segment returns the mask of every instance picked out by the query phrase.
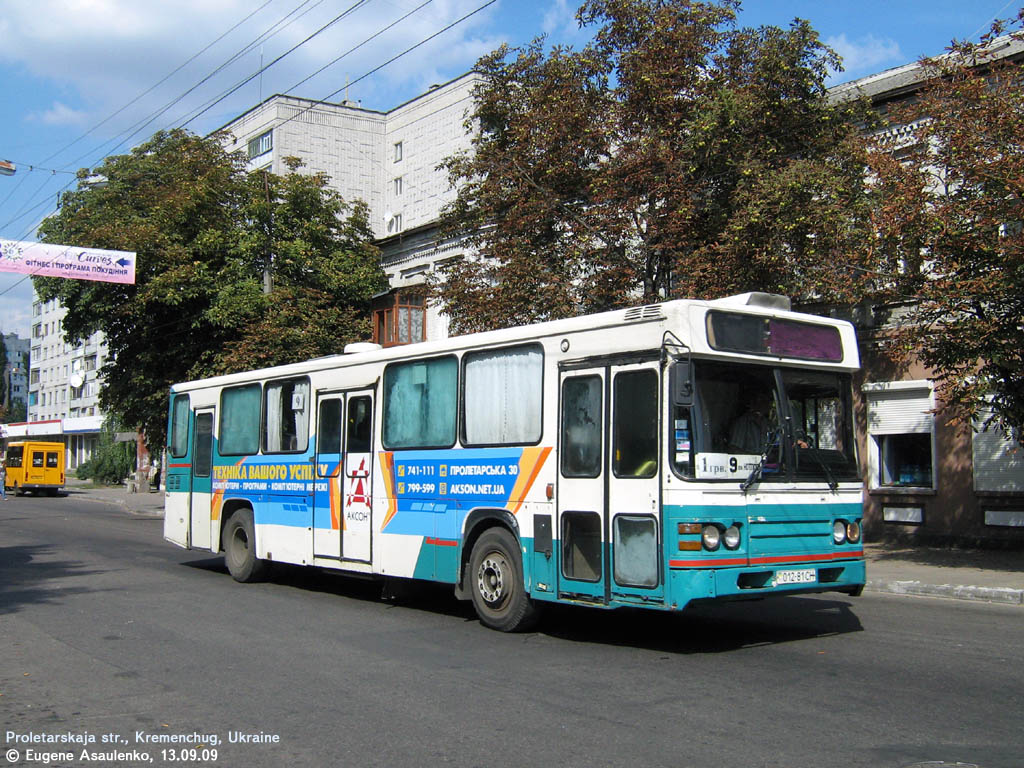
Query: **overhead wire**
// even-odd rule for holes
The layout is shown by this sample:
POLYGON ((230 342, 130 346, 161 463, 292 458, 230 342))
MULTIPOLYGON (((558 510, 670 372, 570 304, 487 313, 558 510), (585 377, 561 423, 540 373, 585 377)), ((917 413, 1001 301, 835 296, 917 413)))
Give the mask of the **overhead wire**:
POLYGON ((267 65, 263 66, 253 74, 242 80, 207 104, 178 126, 183 128, 235 92, 258 76, 278 63, 299 48, 318 36, 337 23, 372 0, 358 0, 353 5, 285 52, 277 57, 267 65))
MULTIPOLYGON (((498 0, 489 0, 480 6, 413 45, 362 75, 347 85, 357 83, 371 76, 382 69, 460 24, 496 2, 498 0)), ((294 119, 319 104, 323 104, 338 94, 347 86, 343 87, 312 103, 299 113, 285 120, 282 125, 294 119)), ((27 275, 16 283, 0 291, 0 296, 4 295, 32 276, 27 275)), ((359 0, 356 4, 341 15, 342 18, 348 13, 371 0, 359 0)), ((406 18, 423 5, 401 18, 406 18)), ((66 190, 72 182, 69 182, 61 191, 66 190)), ((307 42, 312 36, 303 42, 307 42)))
MULTIPOLYGON (((300 4, 262 33, 239 50, 185 91, 164 104, 156 110, 130 126, 105 144, 111 144, 110 148, 102 150, 104 154, 112 153, 136 136, 157 119, 183 100, 190 94, 259 45, 285 29, 319 6, 325 0, 317 0, 313 5, 298 13, 313 0, 304 0, 300 4)), ((91 152, 78 158, 70 164, 78 163, 93 152, 91 152)), ((370 0, 361 0, 362 3, 370 0)))
MULTIPOLYGON (((257 45, 263 42, 289 26, 307 13, 319 6, 325 0, 316 0, 311 7, 305 8, 314 0, 303 0, 301 2, 245 46, 236 52, 193 87, 166 106, 163 111, 172 106, 201 84, 250 51, 257 45)), ((263 5, 227 30, 212 43, 193 56, 169 75, 164 78, 135 99, 133 103, 165 81, 172 75, 207 50, 213 45, 250 18, 257 12, 274 0, 268 0, 263 5)), ((126 137, 126 132, 116 135, 112 141, 120 142, 104 152, 106 154, 117 149, 139 131, 134 130, 143 122, 147 124, 152 121, 147 122, 148 117, 128 128, 128 132, 136 131, 126 137)), ((69 148, 115 115, 111 115, 85 134, 49 157, 47 161, 69 148)), ((76 165, 90 155, 103 149, 104 143, 96 148, 66 164, 65 167, 76 165)), ((26 205, 30 204, 42 190, 42 185, 29 199, 26 205)), ((2 226, 8 226, 25 214, 20 212, 18 216, 2 226)), ((70 187, 70 183, 58 191, 58 195, 70 187)), ((36 205, 28 211, 34 210, 41 205, 36 205)), ((159 117, 162 111, 158 111, 155 116, 159 117)), ((74 173, 74 171, 62 171, 60 172, 74 173)))
MULTIPOLYGON (((132 99, 114 112, 90 128, 84 133, 42 161, 42 163, 46 163, 69 149, 149 94, 230 34, 243 24, 265 8, 275 0, 265 0, 265 2, 204 47, 187 59, 157 82, 137 95, 132 99)), ((305 0, 304 4, 310 1, 305 0)))

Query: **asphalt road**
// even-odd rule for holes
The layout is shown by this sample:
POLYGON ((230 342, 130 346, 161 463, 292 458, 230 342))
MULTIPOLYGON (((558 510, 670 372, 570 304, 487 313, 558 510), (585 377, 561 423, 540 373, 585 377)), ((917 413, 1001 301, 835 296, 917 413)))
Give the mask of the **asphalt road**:
POLYGON ((539 633, 506 635, 487 630, 446 590, 425 584, 383 601, 380 584, 308 570, 282 569, 269 584, 238 585, 229 578, 220 559, 163 543, 160 519, 138 517, 89 500, 21 498, 0 503, 0 764, 41 765, 43 753, 72 753, 48 765, 131 765, 187 763, 228 766, 633 766, 712 767, 909 766, 932 760, 1004 768, 1024 766, 1024 608, 898 596, 796 598, 716 606, 681 615, 560 608, 548 613, 539 633))

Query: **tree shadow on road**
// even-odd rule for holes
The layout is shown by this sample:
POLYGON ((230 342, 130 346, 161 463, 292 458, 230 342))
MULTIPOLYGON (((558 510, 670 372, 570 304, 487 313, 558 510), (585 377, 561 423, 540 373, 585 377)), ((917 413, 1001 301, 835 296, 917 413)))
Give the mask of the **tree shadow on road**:
POLYGON ((42 545, 0 547, 0 615, 17 612, 23 605, 54 602, 69 596, 94 591, 87 587, 70 587, 59 583, 59 580, 70 577, 86 576, 98 572, 73 561, 49 559, 55 552, 53 548, 42 545))

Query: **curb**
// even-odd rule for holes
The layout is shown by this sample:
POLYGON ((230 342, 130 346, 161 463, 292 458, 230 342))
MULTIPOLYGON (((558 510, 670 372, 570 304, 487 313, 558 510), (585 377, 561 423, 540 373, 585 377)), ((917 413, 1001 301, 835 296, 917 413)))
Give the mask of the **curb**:
POLYGON ((951 599, 970 600, 1013 605, 1024 605, 1024 590, 1019 589, 953 585, 938 585, 926 584, 919 581, 880 581, 868 580, 864 588, 868 591, 903 595, 934 597, 951 599))

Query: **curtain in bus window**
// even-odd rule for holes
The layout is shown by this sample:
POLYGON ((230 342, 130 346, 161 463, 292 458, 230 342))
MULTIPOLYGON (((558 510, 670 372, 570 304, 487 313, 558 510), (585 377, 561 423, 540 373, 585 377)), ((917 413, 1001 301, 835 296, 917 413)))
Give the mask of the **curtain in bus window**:
POLYGON ((385 446, 390 449, 405 448, 449 447, 455 443, 457 399, 457 363, 454 356, 392 365, 385 370, 384 383, 384 421, 383 430, 385 446))
POLYGON ((259 433, 261 409, 260 404, 261 389, 258 383, 241 387, 226 389, 222 392, 221 420, 219 440, 219 455, 240 455, 255 454, 259 452, 259 433))
POLYGON ((466 356, 464 397, 465 417, 465 442, 472 445, 525 444, 538 442, 541 436, 542 374, 543 356, 538 348, 527 348, 476 353, 466 356))
POLYGON ((266 422, 265 447, 268 452, 285 452, 306 450, 308 439, 308 409, 309 383, 306 379, 275 382, 268 384, 266 388, 266 422))

